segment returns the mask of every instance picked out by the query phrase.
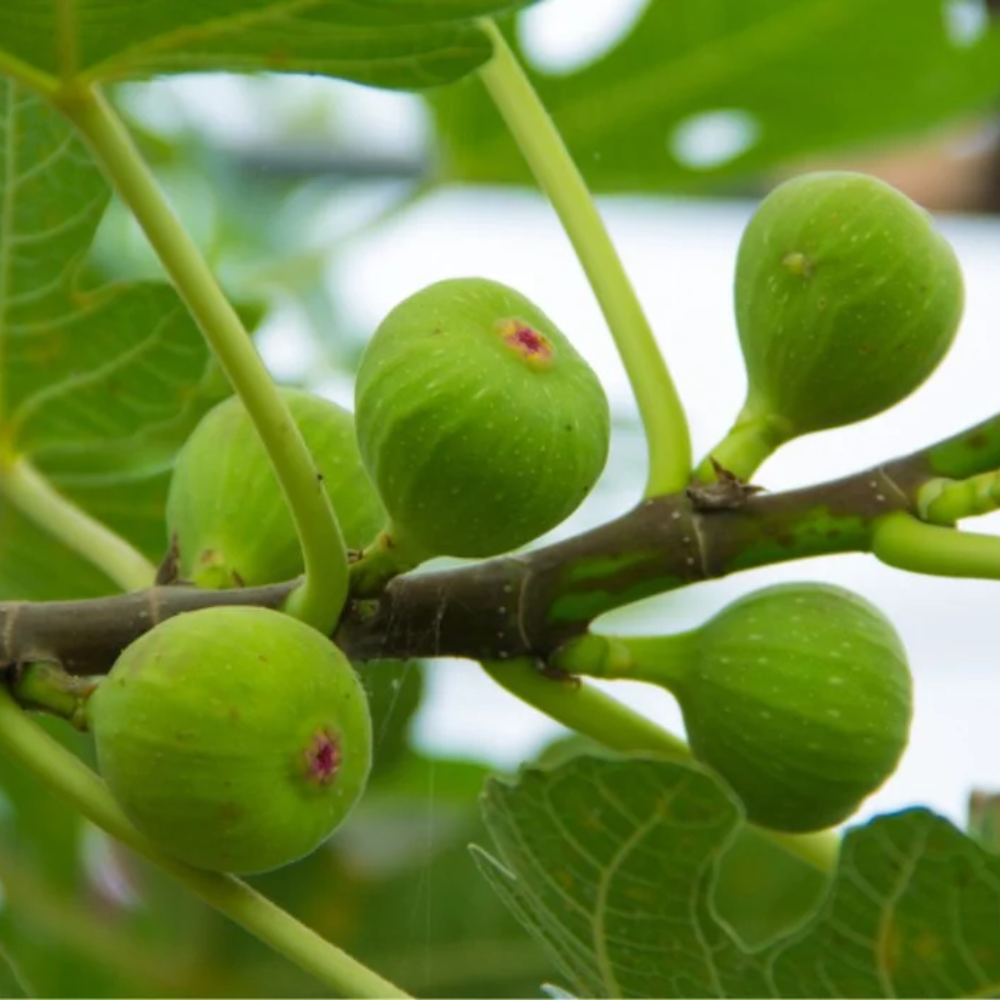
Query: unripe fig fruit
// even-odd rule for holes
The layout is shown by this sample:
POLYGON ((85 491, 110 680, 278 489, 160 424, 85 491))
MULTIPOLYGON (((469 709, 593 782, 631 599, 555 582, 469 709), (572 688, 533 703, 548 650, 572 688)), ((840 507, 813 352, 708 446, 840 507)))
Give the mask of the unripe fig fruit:
POLYGON ((165 852, 198 868, 245 873, 264 871, 285 865, 313 851, 344 819, 364 790, 372 757, 371 723, 364 691, 353 669, 338 648, 318 631, 280 612, 254 607, 212 607, 167 619, 127 647, 87 703, 88 722, 95 739, 99 769, 113 794, 134 824, 165 852))
POLYGON ((657 680, 675 693, 682 710, 693 755, 719 772, 743 801, 749 819, 759 825, 789 832, 815 831, 843 821, 892 774, 907 744, 912 708, 911 679, 903 646, 890 622, 870 602, 831 584, 796 584, 771 586, 735 601, 696 631, 664 639, 659 679, 652 655, 644 679, 657 680))
POLYGON ((963 313, 963 276, 953 249, 935 229, 930 215, 893 187, 871 176, 847 172, 819 172, 800 176, 779 186, 765 198, 745 230, 738 252, 735 283, 736 319, 749 382, 748 398, 740 422, 770 420, 769 432, 785 438, 854 422, 884 411, 909 395, 930 375, 950 347, 963 313))
POLYGON ((356 383, 356 419, 361 453, 389 513, 392 542, 422 559, 434 555, 481 557, 507 552, 541 535, 567 517, 590 491, 605 465, 609 440, 609 408, 597 376, 564 336, 540 310, 513 289, 486 279, 454 279, 431 285, 397 305, 382 322, 363 355, 356 383))
MULTIPOLYGON (((204 588, 221 588, 263 585, 293 578, 303 572, 301 548, 290 512, 263 446, 242 403, 234 396, 215 407, 202 419, 177 456, 166 507, 167 527, 178 548, 180 577, 204 588)), ((281 393, 315 461, 349 548, 360 549, 372 541, 384 524, 387 517, 358 454, 352 415, 337 405, 305 391, 282 388, 281 393)))

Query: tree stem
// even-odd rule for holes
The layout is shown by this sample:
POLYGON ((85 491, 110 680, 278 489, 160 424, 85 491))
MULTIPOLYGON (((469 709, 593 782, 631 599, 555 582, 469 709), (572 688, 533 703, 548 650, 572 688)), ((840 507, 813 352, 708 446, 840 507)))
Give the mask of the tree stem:
POLYGON ((690 753, 685 743, 653 722, 587 682, 574 678, 560 680, 545 676, 530 657, 510 661, 483 661, 481 665, 485 672, 504 689, 560 723, 614 750, 624 753, 652 752, 678 760, 689 759, 690 753))
POLYGON ((0 750, 23 767, 47 787, 71 803, 85 817, 184 884, 204 900, 335 991, 347 997, 383 998, 407 997, 405 993, 327 941, 234 876, 195 869, 173 859, 158 849, 131 824, 98 776, 50 736, 17 706, 6 689, 0 684, 0 750))
POLYGON ((301 541, 306 571, 305 584, 290 599, 288 610, 323 631, 331 632, 346 601, 348 582, 347 559, 343 536, 306 444, 233 307, 226 298, 202 256, 172 210, 120 119, 98 90, 87 88, 60 93, 58 105, 87 141, 95 157, 142 228, 179 293, 187 305, 248 412, 268 454, 291 511, 301 541))
POLYGON ((715 481, 716 477, 712 463, 713 458, 722 467, 744 481, 748 481, 757 470, 779 447, 793 436, 792 430, 785 421, 772 416, 758 417, 747 416, 744 409, 726 435, 697 468, 696 477, 703 482, 715 481))
POLYGON ((676 695, 683 685, 686 676, 698 657, 697 649, 700 637, 698 630, 678 634, 646 637, 618 637, 614 641, 627 651, 631 659, 629 672, 620 674, 621 679, 633 679, 662 686, 676 695))
POLYGON ((881 561, 896 568, 916 573, 963 578, 1000 579, 1000 536, 960 531, 956 528, 927 524, 904 512, 895 512, 880 519, 873 528, 872 553, 881 561))
POLYGON ((686 415, 664 359, 630 281, 584 181, 552 121, 498 27, 486 19, 479 24, 490 37, 494 48, 493 58, 478 70, 482 81, 514 137, 543 191, 549 198, 575 250, 603 312, 624 365, 637 402, 647 438, 649 466, 645 496, 653 496, 679 491, 687 485, 691 472, 691 448, 686 415))
POLYGON ((97 683, 93 678, 83 678, 66 673, 58 664, 45 661, 19 664, 10 690, 14 698, 25 709, 44 712, 62 719, 79 729, 83 730, 87 727, 85 706, 97 683))
POLYGON ((26 459, 15 459, 12 463, 0 465, 0 494, 46 532, 94 565, 124 591, 134 591, 149 587, 155 578, 156 568, 127 541, 64 497, 26 459))
POLYGON ((924 485, 917 495, 917 509, 921 519, 936 525, 951 526, 961 519, 993 512, 1000 507, 1000 471, 991 471, 960 480, 934 479, 924 485))

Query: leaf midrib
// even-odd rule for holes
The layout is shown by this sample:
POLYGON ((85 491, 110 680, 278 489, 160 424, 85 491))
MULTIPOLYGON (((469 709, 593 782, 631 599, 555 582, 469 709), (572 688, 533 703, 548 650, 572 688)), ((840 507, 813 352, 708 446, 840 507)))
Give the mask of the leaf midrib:
POLYGON ((285 0, 251 13, 240 13, 229 16, 204 21, 194 26, 183 26, 146 39, 130 47, 121 49, 110 58, 90 66, 83 75, 87 80, 97 80, 105 77, 109 70, 120 64, 131 64, 138 58, 151 53, 169 51, 193 41, 201 41, 226 35, 238 30, 245 30, 307 10, 322 6, 325 0, 285 0))

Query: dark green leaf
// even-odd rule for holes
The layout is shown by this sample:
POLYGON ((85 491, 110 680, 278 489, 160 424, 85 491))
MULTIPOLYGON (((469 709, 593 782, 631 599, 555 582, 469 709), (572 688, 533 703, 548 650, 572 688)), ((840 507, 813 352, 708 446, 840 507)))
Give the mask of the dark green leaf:
POLYGON ((760 996, 765 986, 760 970, 740 952, 731 936, 707 914, 707 891, 715 862, 734 836, 741 814, 734 798, 703 770, 657 761, 580 757, 552 770, 523 770, 514 784, 491 779, 484 793, 484 818, 498 848, 499 861, 477 852, 478 865, 525 926, 546 945, 573 995, 584 997, 684 997, 728 995, 720 980, 723 971, 741 996, 760 996))
POLYGON ((21 998, 34 995, 25 982, 23 977, 4 947, 0 944, 0 997, 7 998, 21 998))
POLYGON ((1000 901, 1000 860, 986 853, 944 819, 920 808, 880 818, 846 836, 838 873, 828 901, 813 925, 768 952, 770 973, 777 995, 846 997, 869 996, 920 997, 997 996, 1000 992, 1000 941, 996 932, 996 915, 1000 901))
POLYGON ((741 943, 753 950, 796 929, 814 914, 828 889, 828 878, 796 856, 776 844, 755 827, 742 826, 736 839, 719 860, 713 903, 717 918, 729 927, 741 943))
POLYGON ((404 757, 409 745, 409 729, 414 715, 421 702, 424 690, 424 668, 419 661, 375 660, 359 665, 359 674, 366 691, 372 718, 373 740, 373 777, 381 775, 404 757))
MULTIPOLYGON (((24 456, 84 509, 118 529, 154 559, 166 549, 161 509, 166 473, 178 446, 213 397, 212 369, 206 345, 174 291, 162 283, 95 285, 83 264, 111 193, 106 183, 62 117, 12 81, 0 78, 0 200, 5 204, 0 234, 0 422, 5 456, 24 456)), ((91 596, 111 590, 109 582, 6 507, 0 513, 0 594, 33 599, 91 596)))
POLYGON ((1000 900, 1000 860, 987 854, 946 821, 921 808, 881 818, 851 831, 844 840, 840 862, 825 903, 804 926, 755 951, 746 950, 720 918, 713 896, 721 861, 741 828, 739 809, 724 788, 700 767, 650 759, 622 760, 584 756, 553 770, 524 770, 515 782, 490 781, 484 797, 484 814, 500 858, 477 852, 479 867, 526 927, 547 946, 574 995, 643 997, 814 996, 985 996, 1000 993, 1000 953, 995 916, 1000 900))
POLYGON ((59 600, 102 596, 116 591, 113 583, 102 573, 82 558, 71 552, 5 501, 0 498, 0 600, 41 599, 59 600))
MULTIPOLYGON (((0 911, 0 943, 38 996, 156 995, 168 984, 175 987, 183 982, 177 962, 168 960, 159 947, 142 942, 136 928, 144 913, 125 904, 111 891, 109 874, 100 862, 99 844, 105 843, 65 800, 42 785, 19 765, 0 754, 0 874, 4 904, 0 911)), ((39 723, 59 742, 92 764, 92 742, 59 720, 42 718, 39 723)), ((164 938, 163 930, 157 927, 157 938, 164 938)))
MULTIPOLYGON (((884 143, 993 106, 1000 90, 1000 31, 983 5, 939 0, 681 0, 650 3, 626 39, 601 58, 565 75, 532 72, 534 84, 590 184, 598 191, 661 191, 696 187, 784 165, 793 157, 884 143)), ((527 182, 526 166, 477 80, 437 95, 438 120, 450 178, 487 182, 527 182)))
POLYGON ((472 71, 491 54, 488 40, 475 24, 475 18, 524 5, 502 0, 322 0, 308 3, 289 3, 278 0, 158 0, 129 9, 116 0, 7 0, 0 9, 0 53, 53 79, 124 80, 168 73, 223 70, 249 72, 265 70, 304 73, 320 73, 384 87, 419 88, 443 84, 472 71))
POLYGON ((98 458, 110 446, 136 446, 146 433, 183 415, 206 372, 207 354, 204 342, 172 288, 158 284, 114 285, 99 289, 86 286, 81 266, 111 193, 105 181, 61 116, 8 80, 0 85, 0 131, 6 139, 0 166, 0 194, 8 208, 0 238, 4 298, 0 329, 4 361, 0 373, 3 424, 6 444, 12 451, 41 459, 64 452, 77 457, 91 450, 98 458))

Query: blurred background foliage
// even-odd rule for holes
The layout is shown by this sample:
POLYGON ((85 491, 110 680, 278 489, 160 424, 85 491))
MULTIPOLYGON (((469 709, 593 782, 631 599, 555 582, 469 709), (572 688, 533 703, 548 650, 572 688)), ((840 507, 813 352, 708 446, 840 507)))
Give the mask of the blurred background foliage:
MULTIPOLYGON (((929 207, 989 212, 1000 206, 996 111, 1000 94, 1000 28, 991 3, 954 0, 659 0, 601 5, 615 12, 596 40, 562 47, 574 30, 573 1, 549 0, 505 26, 530 64, 537 85, 590 182, 604 195, 754 195, 786 173, 817 165, 855 166, 881 174, 929 207)), ((343 398, 369 332, 341 306, 341 265, 356 238, 400 217, 432 191, 468 184, 485 201, 497 185, 528 185, 526 171, 475 79, 426 95, 378 94, 324 78, 262 77, 181 77, 117 87, 111 95, 127 117, 180 215, 235 301, 240 302, 279 378, 307 377, 310 386, 343 398)), ((362 805, 326 847, 299 864, 252 881, 293 913, 408 990, 435 996, 535 996, 552 972, 543 956, 476 872, 466 845, 487 840, 476 804, 486 769, 478 763, 433 757, 413 747, 410 724, 422 701, 424 665, 379 663, 363 670, 373 703, 377 744, 376 774, 362 805)), ((44 996, 321 996, 320 986, 94 830, 14 767, 0 761, 0 946, 23 981, 44 996)), ((62 468, 55 484, 158 560, 166 548, 161 512, 172 455, 201 413, 227 392, 218 372, 208 375, 188 412, 130 460, 145 471, 132 489, 103 486, 93 469, 62 468)), ((757 842, 744 844, 728 858, 716 900, 720 913, 752 945, 797 921, 822 890, 822 880, 757 842)), ((9 585, 2 596, 41 599, 109 594, 112 584, 8 510, 0 546, 0 563, 19 566, 16 594, 9 585)), ((113 202, 100 226, 91 261, 97 272, 113 280, 158 277, 161 269, 131 219, 113 202)), ((54 722, 46 727, 88 760, 89 741, 54 722)), ((16 989, 4 962, 0 993, 16 989)))

